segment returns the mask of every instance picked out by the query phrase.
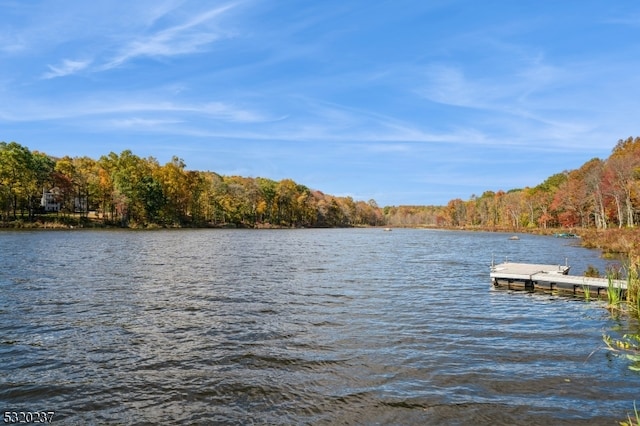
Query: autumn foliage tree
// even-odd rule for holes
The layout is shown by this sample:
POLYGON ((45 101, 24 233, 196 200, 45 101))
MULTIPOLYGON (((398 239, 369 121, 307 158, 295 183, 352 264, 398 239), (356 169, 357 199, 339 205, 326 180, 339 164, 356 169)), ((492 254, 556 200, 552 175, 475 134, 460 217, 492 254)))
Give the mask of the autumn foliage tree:
POLYGON ((640 221, 640 136, 618 141, 607 159, 594 158, 575 170, 564 171, 551 176, 537 186, 497 191, 488 190, 467 200, 455 198, 443 206, 387 206, 381 209, 374 200, 362 201, 347 197, 337 197, 307 187, 290 179, 274 180, 262 177, 223 176, 213 172, 188 170, 183 160, 177 157, 162 165, 154 157, 142 158, 127 150, 117 154, 112 152, 96 160, 86 157, 71 157, 53 158, 15 143, 0 142, 0 219, 4 222, 15 220, 35 220, 44 191, 49 191, 60 205, 59 216, 79 216, 86 221, 90 213, 106 223, 124 226, 233 226, 256 227, 326 227, 375 225, 448 227, 516 230, 535 227, 546 228, 595 228, 599 229, 635 227, 640 221))
POLYGON ((96 160, 86 157, 71 157, 53 158, 41 153, 34 152, 15 142, 8 143, 2 142, 0 146, 0 206, 3 222, 19 218, 34 219, 44 191, 50 193, 60 205, 59 217, 77 216, 86 221, 90 212, 106 223, 123 226, 146 226, 151 224, 165 226, 227 226, 262 227, 266 226, 291 227, 382 225, 384 220, 381 210, 374 201, 356 201, 349 197, 337 197, 314 191, 290 179, 276 181, 261 177, 222 176, 215 173, 188 170, 183 160, 175 156, 163 166, 153 157, 141 158, 128 149, 118 154, 112 152, 96 160))
POLYGON ((391 224, 410 226, 422 225, 456 227, 475 227, 487 229, 515 229, 536 227, 545 228, 561 227, 566 228, 589 228, 606 229, 610 227, 635 227, 640 221, 640 137, 631 137, 618 141, 607 160, 594 158, 575 170, 566 171, 553 175, 537 186, 505 191, 486 191, 480 196, 472 195, 469 200, 453 199, 444 206, 429 207, 429 214, 425 214, 426 208, 405 206, 385 208, 385 218, 391 224))

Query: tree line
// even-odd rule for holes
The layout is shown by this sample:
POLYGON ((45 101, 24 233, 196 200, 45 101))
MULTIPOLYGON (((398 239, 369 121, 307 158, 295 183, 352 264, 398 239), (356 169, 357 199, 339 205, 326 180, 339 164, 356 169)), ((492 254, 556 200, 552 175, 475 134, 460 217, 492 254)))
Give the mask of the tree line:
POLYGON ((177 157, 162 166, 154 157, 142 158, 127 150, 117 154, 112 152, 96 160, 88 157, 69 157, 55 158, 13 142, 0 142, 0 215, 3 222, 20 218, 34 221, 42 216, 41 198, 46 190, 59 206, 59 215, 79 215, 87 220, 90 213, 104 222, 124 226, 144 226, 152 224, 164 226, 212 226, 227 225, 254 227, 266 226, 303 227, 388 226, 419 226, 496 229, 557 228, 594 228, 598 229, 635 227, 640 221, 640 136, 618 141, 607 159, 594 158, 577 169, 554 174, 538 185, 521 189, 486 191, 479 196, 473 195, 468 200, 452 199, 444 206, 387 206, 381 209, 374 200, 356 201, 349 197, 339 197, 312 190, 290 179, 277 181, 259 177, 223 176, 213 172, 188 170, 183 160, 177 157))
POLYGON ((459 198, 450 200, 446 206, 409 206, 385 207, 385 217, 389 224, 403 226, 420 224, 438 227, 472 227, 502 229, 543 228, 595 228, 599 229, 633 227, 640 223, 640 137, 631 137, 618 141, 608 159, 593 158, 578 169, 554 174, 537 186, 505 191, 486 191, 480 196, 473 195, 466 201, 459 198))
POLYGON ((56 206, 56 216, 77 216, 88 221, 90 215, 106 223, 124 226, 217 226, 228 225, 252 227, 264 226, 291 227, 339 227, 384 224, 383 213, 374 200, 356 201, 349 197, 339 197, 312 190, 290 179, 276 180, 258 177, 223 176, 213 172, 188 170, 183 160, 177 157, 162 166, 154 157, 142 158, 127 150, 117 154, 112 152, 96 160, 88 157, 69 157, 55 158, 13 142, 0 142, 0 214, 3 222, 20 219, 34 221, 45 217, 41 201, 45 194, 56 206))

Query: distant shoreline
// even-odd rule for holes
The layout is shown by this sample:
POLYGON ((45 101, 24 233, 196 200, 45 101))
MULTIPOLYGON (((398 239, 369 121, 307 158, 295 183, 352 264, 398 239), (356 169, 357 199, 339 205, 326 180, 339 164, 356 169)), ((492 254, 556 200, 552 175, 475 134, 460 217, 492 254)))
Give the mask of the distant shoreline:
POLYGON ((640 231, 634 228, 612 228, 601 230, 582 228, 532 228, 514 229, 494 227, 443 227, 426 225, 389 227, 388 225, 371 226, 319 227, 296 227, 282 226, 265 223, 252 226, 244 226, 231 223, 188 225, 162 225, 152 224, 140 226, 123 226, 117 223, 105 222, 100 219, 88 218, 81 220, 77 218, 63 218, 67 220, 28 221, 24 220, 0 222, 0 232, 4 230, 78 230, 82 229, 129 230, 135 231, 146 230, 214 229, 251 229, 255 230, 266 229, 347 229, 360 228, 383 229, 424 229, 479 232, 494 232, 506 234, 525 234, 551 236, 563 233, 571 233, 577 236, 576 240, 582 247, 601 250, 605 257, 620 255, 629 256, 640 256, 640 231))

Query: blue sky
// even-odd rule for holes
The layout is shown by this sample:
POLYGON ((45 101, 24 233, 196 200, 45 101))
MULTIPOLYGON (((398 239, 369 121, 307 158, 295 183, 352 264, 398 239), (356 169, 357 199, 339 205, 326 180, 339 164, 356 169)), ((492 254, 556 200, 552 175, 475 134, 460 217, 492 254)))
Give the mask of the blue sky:
POLYGON ((268 0, 210 1, 0 0, 0 140, 13 141, 48 154, 94 157, 129 149, 141 157, 153 156, 164 164, 174 155, 184 159, 188 168, 275 179, 289 178, 326 193, 363 200, 375 199, 380 205, 439 204, 491 190, 535 186, 554 173, 577 168, 593 157, 607 158, 618 139, 640 135, 640 5, 637 1, 387 0, 268 0))

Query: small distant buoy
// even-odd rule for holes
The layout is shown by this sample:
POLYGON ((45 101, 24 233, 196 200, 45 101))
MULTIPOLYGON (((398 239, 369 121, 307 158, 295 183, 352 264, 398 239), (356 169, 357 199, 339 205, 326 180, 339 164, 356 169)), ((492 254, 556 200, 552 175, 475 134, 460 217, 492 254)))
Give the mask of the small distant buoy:
POLYGON ((514 236, 509 237, 509 240, 517 240, 521 239, 519 237, 514 235, 514 236))

